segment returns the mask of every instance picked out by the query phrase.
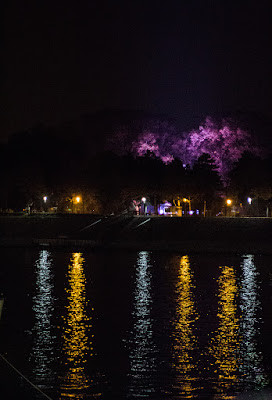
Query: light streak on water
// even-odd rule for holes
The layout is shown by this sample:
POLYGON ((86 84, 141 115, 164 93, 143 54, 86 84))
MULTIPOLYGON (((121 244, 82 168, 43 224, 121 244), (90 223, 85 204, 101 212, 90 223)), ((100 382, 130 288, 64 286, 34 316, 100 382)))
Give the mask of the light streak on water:
POLYGON ((174 390, 185 399, 198 397, 195 393, 197 386, 195 379, 197 366, 197 363, 195 358, 197 343, 194 326, 195 322, 198 318, 193 293, 193 282, 192 284, 193 275, 191 270, 188 256, 182 256, 180 262, 175 292, 176 294, 176 306, 175 317, 173 323, 174 332, 173 333, 173 356, 172 367, 175 373, 176 379, 174 390))
POLYGON ((67 299, 66 313, 63 317, 62 348, 63 355, 62 360, 63 366, 63 373, 61 377, 61 399, 74 398, 82 398, 87 391, 92 382, 85 370, 86 366, 87 360, 94 355, 93 344, 92 345, 93 336, 91 332, 92 325, 86 311, 87 306, 86 293, 86 282, 83 263, 85 263, 81 253, 73 253, 69 267, 67 276, 68 284, 66 289, 67 299))
POLYGON ((241 349, 241 364, 240 371, 245 388, 248 389, 254 387, 258 388, 268 383, 263 371, 262 366, 263 358, 261 353, 257 348, 257 339, 260 333, 259 330, 260 317, 261 306, 259 298, 260 287, 258 285, 258 274, 253 255, 245 255, 241 264, 242 273, 240 293, 241 323, 241 334, 242 338, 241 349))
MULTIPOLYGON (((33 321, 31 354, 29 366, 33 373, 29 378, 46 393, 60 400, 91 398, 123 398, 132 399, 179 400, 193 398, 217 400, 243 398, 245 389, 250 394, 257 390, 260 396, 264 387, 269 384, 269 370, 266 363, 270 356, 269 336, 263 339, 260 333, 271 333, 271 321, 268 315, 270 303, 268 281, 261 282, 258 270, 262 273, 269 269, 271 258, 246 255, 239 259, 236 266, 231 266, 227 255, 218 278, 218 263, 213 263, 210 269, 203 270, 200 258, 199 265, 203 274, 190 266, 196 264, 197 258, 179 257, 173 269, 173 255, 167 258, 161 257, 161 253, 152 253, 145 251, 137 252, 137 261, 130 281, 133 286, 132 300, 130 304, 131 296, 120 298, 120 291, 114 292, 128 318, 121 327, 116 323, 113 332, 108 332, 108 315, 116 312, 114 303, 102 301, 107 313, 101 312, 96 321, 101 337, 95 347, 92 326, 93 308, 105 288, 103 283, 97 279, 98 288, 87 287, 92 292, 93 300, 88 300, 86 294, 85 261, 81 253, 70 254, 71 260, 68 266, 66 251, 60 259, 67 269, 67 277, 61 276, 62 265, 54 265, 51 251, 41 250, 35 262, 34 276, 29 265, 30 279, 34 279, 34 288, 32 309, 25 304, 24 315, 28 327, 33 321), (129 333, 128 359, 126 365, 105 352, 108 365, 103 365, 104 360, 94 353, 94 346, 99 354, 99 349, 115 332, 122 340, 124 330, 129 333), (210 284, 211 279, 217 279, 216 296, 210 284), (61 320, 58 332, 54 323, 61 320), (55 270, 62 279, 55 280, 55 270), (62 281, 67 289, 63 293, 62 281), (206 297, 203 305, 203 292, 206 297), (154 259, 155 271, 152 264, 154 259)), ((92 271, 94 278, 105 262, 100 256, 88 258, 96 262, 92 271)), ((18 349, 27 350, 27 345, 18 334, 18 349)), ((206 262, 204 258, 203 267, 214 261, 211 255, 206 262)), ((128 274, 128 268, 115 273, 128 274)), ((18 298, 13 301, 17 307, 18 298)))
POLYGON ((136 269, 134 297, 133 307, 134 307, 132 316, 133 320, 133 329, 130 335, 130 341, 131 347, 129 356, 130 366, 130 370, 129 377, 130 381, 129 388, 129 398, 148 398, 154 391, 154 383, 152 377, 156 369, 155 357, 156 349, 153 338, 153 323, 151 315, 152 305, 151 287, 152 271, 152 266, 150 263, 150 256, 148 251, 140 251, 138 254, 136 269))
POLYGON ((52 319, 54 311, 54 300, 53 293, 54 285, 53 283, 54 277, 52 269, 52 261, 50 252, 46 250, 42 250, 39 254, 39 257, 35 265, 35 274, 36 278, 35 289, 35 294, 33 298, 34 325, 33 330, 33 347, 31 357, 33 361, 33 372, 35 381, 40 387, 52 385, 52 381, 54 378, 54 371, 53 367, 54 357, 55 338, 52 331, 52 319))
POLYGON ((235 397, 232 393, 238 381, 239 355, 240 348, 239 325, 239 321, 237 307, 237 299, 238 289, 236 275, 233 267, 223 266, 218 281, 218 312, 217 314, 219 325, 218 329, 211 342, 210 351, 214 359, 214 363, 211 367, 215 375, 214 388, 216 392, 215 399, 234 399, 235 397))

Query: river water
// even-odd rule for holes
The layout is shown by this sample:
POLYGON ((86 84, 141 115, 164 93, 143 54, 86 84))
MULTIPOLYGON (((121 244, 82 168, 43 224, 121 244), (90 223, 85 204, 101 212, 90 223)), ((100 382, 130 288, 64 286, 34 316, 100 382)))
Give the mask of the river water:
MULTIPOLYGON (((240 392, 265 389, 271 385, 272 335, 271 307, 272 303, 272 256, 246 254, 234 255, 222 254, 194 255, 160 252, 138 251, 91 251, 35 249, 2 249, 0 283, 6 298, 0 328, 0 339, 1 354, 32 382, 52 399, 153 399, 157 400, 190 399, 236 399, 240 392)), ((34 389, 2 360, 1 389, 7 398, 45 399, 43 395, 34 389)))

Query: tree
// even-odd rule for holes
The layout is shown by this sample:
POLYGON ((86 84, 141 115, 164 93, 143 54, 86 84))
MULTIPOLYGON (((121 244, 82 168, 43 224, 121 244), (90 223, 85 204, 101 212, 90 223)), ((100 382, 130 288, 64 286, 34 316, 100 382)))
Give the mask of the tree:
POLYGON ((184 149, 180 150, 184 152, 184 161, 192 166, 199 156, 204 153, 208 153, 212 157, 220 175, 225 183, 227 182, 228 175, 234 164, 236 162, 241 158, 243 153, 246 151, 250 152, 256 155, 260 153, 260 151, 254 143, 251 135, 247 132, 241 129, 231 120, 223 120, 219 125, 209 117, 207 117, 204 123, 196 130, 191 131, 188 135, 185 136, 185 140, 183 143, 184 149))
POLYGON ((223 187, 221 179, 214 161, 208 153, 203 153, 198 159, 195 163, 192 169, 190 174, 191 182, 191 193, 195 200, 194 202, 197 206, 197 208, 202 209, 204 201, 206 201, 209 208, 216 208, 216 204, 215 202, 219 195, 223 187))
POLYGON ((261 198, 267 200, 272 198, 272 172, 270 159, 266 158, 266 159, 256 156, 248 152, 245 152, 238 162, 235 165, 230 175, 230 187, 233 193, 235 193, 238 199, 242 202, 245 198, 249 197, 261 198))
POLYGON ((260 154, 260 149, 254 144, 252 136, 246 131, 242 129, 232 119, 222 119, 219 123, 208 116, 199 128, 182 134, 178 132, 173 126, 166 121, 154 120, 150 120, 149 123, 143 123, 140 129, 132 135, 128 127, 124 130, 117 131, 115 138, 115 145, 119 145, 119 153, 121 148, 129 148, 129 141, 131 141, 130 150, 135 156, 143 156, 148 152, 152 152, 166 164, 170 163, 176 158, 191 166, 192 167, 197 160, 202 154, 206 153, 210 154, 214 161, 219 173, 226 185, 228 176, 235 162, 239 160, 244 152, 248 151, 256 155, 260 154))

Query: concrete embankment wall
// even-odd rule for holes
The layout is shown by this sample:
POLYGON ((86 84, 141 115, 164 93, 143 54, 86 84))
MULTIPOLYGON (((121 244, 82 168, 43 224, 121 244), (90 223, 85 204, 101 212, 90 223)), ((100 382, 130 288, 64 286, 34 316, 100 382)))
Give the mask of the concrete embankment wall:
POLYGON ((46 244, 56 246, 69 246, 73 244, 85 247, 101 247, 143 249, 175 250, 182 251, 212 251, 255 252, 272 253, 272 218, 210 218, 146 217, 112 216, 108 217, 96 215, 74 215, 60 216, 49 216, 0 217, 0 245, 5 246, 19 245, 46 244))
POLYGON ((98 219, 97 215, 70 215, 68 214, 63 216, 58 215, 24 216, 0 216, 0 241, 14 239, 14 240, 38 238, 55 238, 61 235, 69 235, 87 225, 98 219))

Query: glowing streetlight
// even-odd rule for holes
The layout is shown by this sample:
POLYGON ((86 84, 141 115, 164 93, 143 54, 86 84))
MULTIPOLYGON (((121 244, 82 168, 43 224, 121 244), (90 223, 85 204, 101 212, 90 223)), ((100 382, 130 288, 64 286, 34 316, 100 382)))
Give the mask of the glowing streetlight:
POLYGON ((231 210, 230 206, 232 205, 232 201, 231 199, 227 199, 226 202, 227 207, 226 208, 226 216, 231 216, 231 210))
POLYGON ((144 208, 144 215, 146 215, 147 211, 146 198, 144 197, 142 197, 141 201, 142 201, 144 208))
POLYGON ((47 196, 44 196, 43 199, 43 200, 45 204, 47 200, 47 196))
POLYGON ((76 201, 76 203, 80 203, 81 199, 78 195, 75 199, 76 201))
POLYGON ((183 202, 186 203, 190 204, 189 205, 189 213, 191 213, 191 201, 189 197, 189 199, 185 198, 183 198, 183 202))
POLYGON ((248 204, 251 205, 252 203, 252 199, 253 198, 249 197, 247 199, 248 204))

